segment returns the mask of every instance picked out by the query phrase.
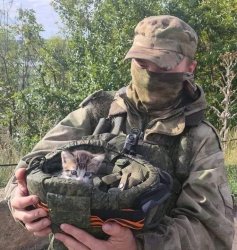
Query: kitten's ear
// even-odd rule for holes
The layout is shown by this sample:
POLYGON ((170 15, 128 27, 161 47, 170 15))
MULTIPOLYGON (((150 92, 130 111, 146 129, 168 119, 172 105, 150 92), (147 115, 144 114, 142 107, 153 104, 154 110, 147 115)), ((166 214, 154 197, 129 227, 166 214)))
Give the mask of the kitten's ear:
POLYGON ((105 158, 105 154, 95 154, 93 158, 90 161, 87 167, 87 171, 95 172, 95 174, 98 170, 101 164, 105 158))
POLYGON ((91 159, 97 161, 98 162, 102 162, 104 160, 105 156, 105 154, 97 154, 91 159))
POLYGON ((68 151, 62 151, 61 154, 62 163, 65 163, 69 160, 74 160, 74 156, 68 151))

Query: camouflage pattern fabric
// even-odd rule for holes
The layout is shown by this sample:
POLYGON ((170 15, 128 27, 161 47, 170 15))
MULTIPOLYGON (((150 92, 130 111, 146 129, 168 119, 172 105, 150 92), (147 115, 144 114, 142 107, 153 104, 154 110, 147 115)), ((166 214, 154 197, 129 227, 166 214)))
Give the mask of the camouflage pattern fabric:
MULTIPOLYGON (((171 177, 166 172, 161 172, 158 166, 162 164, 162 169, 171 169, 172 162, 164 148, 150 145, 143 144, 139 145, 139 153, 145 153, 146 157, 156 152, 156 165, 152 165, 143 159, 141 155, 135 156, 120 154, 127 135, 122 134, 117 136, 110 134, 102 134, 93 136, 85 137, 79 141, 74 141, 55 151, 46 155, 43 160, 35 158, 29 165, 27 172, 27 186, 30 194, 36 194, 40 199, 42 204, 47 205, 47 210, 52 223, 52 229, 53 233, 60 232, 60 225, 63 223, 68 223, 83 229, 98 238, 105 238, 107 237, 95 222, 101 219, 97 214, 98 219, 95 218, 96 211, 102 211, 104 220, 109 221, 115 221, 134 230, 141 230, 145 231, 153 227, 154 222, 150 225, 153 215, 148 213, 156 207, 156 222, 157 224, 164 214, 168 214, 169 203, 173 203, 177 200, 175 195, 171 200, 171 189, 179 190, 180 185, 173 187, 173 182, 171 177), (93 153, 105 153, 105 158, 97 175, 93 179, 94 185, 88 184, 71 179, 66 179, 56 176, 61 169, 61 160, 60 155, 61 151, 70 148, 89 151, 93 153), (124 219, 122 209, 134 209, 134 214, 131 210, 124 219), (116 213, 115 218, 109 216, 116 213)), ((64 249, 62 245, 51 240, 51 244, 57 245, 57 249, 64 249)))
MULTIPOLYGON (((92 134, 96 125, 101 117, 106 117, 109 111, 109 117, 113 118, 119 113, 124 113, 127 117, 123 125, 124 132, 128 133, 132 127, 144 128, 144 141, 167 148, 172 148, 174 144, 178 144, 172 158, 175 163, 174 168, 167 171, 180 181, 182 185, 181 193, 179 194, 177 202, 172 206, 170 215, 165 215, 162 219, 160 223, 151 230, 147 232, 136 234, 138 249, 154 249, 154 246, 159 246, 160 249, 179 250, 186 250, 207 249, 216 250, 231 249, 234 234, 233 219, 233 204, 227 182, 226 174, 224 165, 223 154, 217 134, 214 129, 210 124, 203 121, 203 117, 199 115, 202 110, 206 108, 205 99, 202 94, 194 101, 186 103, 182 112, 178 112, 178 115, 174 116, 167 114, 161 119, 136 112, 126 98, 126 92, 118 93, 113 101, 113 95, 101 91, 96 93, 90 98, 77 110, 71 113, 46 135, 36 146, 33 151, 22 159, 22 162, 26 162, 34 156, 43 156, 47 153, 72 140, 79 140, 85 135, 92 134), (177 123, 177 119, 182 121, 182 127, 177 123), (180 136, 178 143, 176 137, 180 136)), ((10 200, 14 195, 14 191, 16 184, 13 178, 9 183, 6 190, 7 199, 10 200)), ((154 158, 155 154, 148 158, 154 158)), ((18 167, 22 166, 21 161, 18 167)), ((157 212, 153 210, 153 215, 157 212)))
MULTIPOLYGON (((27 180, 29 193, 37 194, 43 203, 47 203, 47 192, 52 193, 71 196, 85 196, 92 197, 90 204, 87 210, 94 209, 111 209, 132 208, 136 199, 148 188, 153 189, 160 183, 160 165, 163 170, 168 169, 172 169, 172 162, 164 148, 150 145, 143 143, 138 145, 139 156, 133 156, 120 153, 126 136, 122 134, 117 136, 109 134, 103 134, 95 136, 89 136, 89 140, 85 137, 81 140, 72 142, 54 152, 47 154, 42 161, 35 159, 29 166, 27 170, 27 180), (101 177, 101 181, 106 185, 111 185, 114 189, 123 177, 129 175, 127 179, 126 188, 122 191, 111 189, 103 187, 100 191, 99 186, 86 184, 72 179, 64 179, 57 176, 62 167, 61 165, 60 153, 62 149, 72 148, 75 149, 83 149, 95 153, 105 153, 105 159, 98 173, 101 177), (154 151, 160 156, 152 160, 153 165, 143 158, 141 153, 144 153, 147 160, 154 151), (106 142, 104 138, 109 138, 110 140, 106 142), (115 179, 109 177, 117 175, 115 179), (115 142, 116 145, 110 144, 115 142)), ((94 180, 99 177, 95 176, 94 180)))
POLYGON ((159 16, 154 16, 148 17, 139 22, 135 29, 135 34, 133 44, 131 48, 126 55, 125 59, 129 59, 133 58, 144 59, 148 60, 156 64, 161 68, 168 70, 174 68, 185 56, 193 60, 196 51, 197 45, 198 40, 196 32, 187 24, 178 18, 173 16, 163 15, 159 16))
MULTIPOLYGON (((51 130, 47 134, 34 148, 32 152, 24 157, 17 167, 24 167, 34 156, 43 157, 48 153, 73 140, 80 140, 84 136, 92 135, 99 122, 113 133, 117 134, 121 133, 128 134, 132 128, 140 129, 144 135, 137 148, 138 154, 141 150, 145 159, 154 165, 161 154, 157 154, 161 148, 165 149, 173 164, 157 165, 173 177, 174 182, 182 184, 180 192, 174 189, 172 193, 176 200, 161 211, 168 211, 160 217, 160 209, 153 207, 146 218, 147 226, 146 231, 138 231, 134 233, 138 250, 151 250, 156 246, 160 249, 175 250, 231 250, 234 233, 233 214, 233 204, 228 185, 224 164, 223 154, 218 136, 213 126, 204 121, 204 112, 206 108, 206 102, 202 89, 190 78, 183 82, 182 96, 179 100, 179 88, 176 94, 175 103, 171 103, 171 108, 162 109, 152 106, 160 99, 155 95, 149 97, 155 97, 151 107, 140 108, 137 103, 143 99, 141 94, 136 98, 130 98, 128 89, 135 83, 133 78, 129 87, 118 91, 115 95, 102 91, 94 93, 81 104, 79 109, 70 114, 51 130)), ((135 29, 133 45, 124 59, 144 59, 152 62, 164 70, 170 70, 177 66, 186 56, 185 61, 194 60, 198 39, 196 33, 188 24, 176 17, 164 15, 165 16, 148 17, 140 22, 135 29)), ((6 189, 6 196, 11 210, 10 202, 17 184, 13 175, 6 189)), ((50 202, 55 203, 53 195, 50 202)), ((55 249, 59 249, 58 246, 51 246, 55 249)), ((76 205, 78 201, 72 201, 76 205)), ((87 203, 86 199, 82 202, 87 203)))
POLYGON ((132 82, 128 87, 126 93, 128 97, 134 104, 134 105, 138 111, 152 114, 157 111, 159 112, 168 113, 175 109, 181 104, 183 95, 183 86, 185 81, 191 79, 193 74, 187 73, 157 73, 149 72, 145 69, 138 67, 132 60, 131 64, 131 68, 132 82))

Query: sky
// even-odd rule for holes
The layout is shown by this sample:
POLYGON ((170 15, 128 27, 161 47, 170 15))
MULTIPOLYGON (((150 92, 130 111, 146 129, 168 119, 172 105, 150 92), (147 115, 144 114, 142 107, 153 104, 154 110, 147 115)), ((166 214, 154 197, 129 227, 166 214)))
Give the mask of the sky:
POLYGON ((0 0, 0 10, 2 7, 4 2, 5 8, 7 7, 11 9, 9 9, 10 17, 12 18, 14 17, 18 8, 29 9, 34 9, 36 13, 35 12, 36 18, 38 23, 42 25, 45 31, 40 34, 45 38, 49 38, 50 37, 58 34, 60 25, 62 26, 60 22, 60 18, 59 17, 53 8, 50 4, 51 0, 0 0), (8 4, 11 3, 13 4, 8 4))

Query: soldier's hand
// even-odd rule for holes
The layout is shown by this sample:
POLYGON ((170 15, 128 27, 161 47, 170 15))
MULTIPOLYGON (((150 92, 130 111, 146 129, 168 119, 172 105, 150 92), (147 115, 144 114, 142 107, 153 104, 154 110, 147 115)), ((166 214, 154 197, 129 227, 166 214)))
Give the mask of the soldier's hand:
POLYGON ((33 195, 29 195, 28 192, 26 183, 25 168, 21 168, 16 171, 15 175, 18 183, 15 191, 14 196, 11 201, 11 206, 13 211, 12 213, 14 218, 19 221, 23 222, 27 230, 31 232, 36 236, 44 236, 48 235, 51 231, 50 227, 51 221, 47 217, 47 213, 44 209, 40 208, 34 208, 33 205, 37 204, 39 200, 37 196, 33 195))
POLYGON ((123 249, 135 250, 137 249, 136 242, 134 237, 132 231, 119 225, 116 223, 105 223, 102 228, 104 232, 111 236, 109 238, 107 241, 97 239, 84 231, 75 227, 71 225, 66 224, 62 224, 61 229, 67 234, 56 233, 55 238, 63 242, 66 247, 70 250, 74 249, 81 250, 125 250, 123 249))

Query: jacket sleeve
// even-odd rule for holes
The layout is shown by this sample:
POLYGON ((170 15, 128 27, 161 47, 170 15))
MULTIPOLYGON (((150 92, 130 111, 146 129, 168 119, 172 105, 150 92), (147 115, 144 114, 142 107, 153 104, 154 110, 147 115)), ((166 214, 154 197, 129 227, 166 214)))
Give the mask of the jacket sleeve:
POLYGON ((163 250, 201 250, 205 249, 212 250, 231 250, 234 235, 233 214, 233 203, 229 188, 227 183, 227 179, 224 165, 223 154, 221 149, 219 140, 213 128, 205 122, 192 130, 193 148, 193 153, 190 167, 191 171, 188 178, 184 182, 182 186, 182 190, 178 198, 175 208, 173 209, 170 217, 166 216, 163 218, 158 229, 151 232, 136 234, 138 249, 152 250, 156 249, 163 250))

